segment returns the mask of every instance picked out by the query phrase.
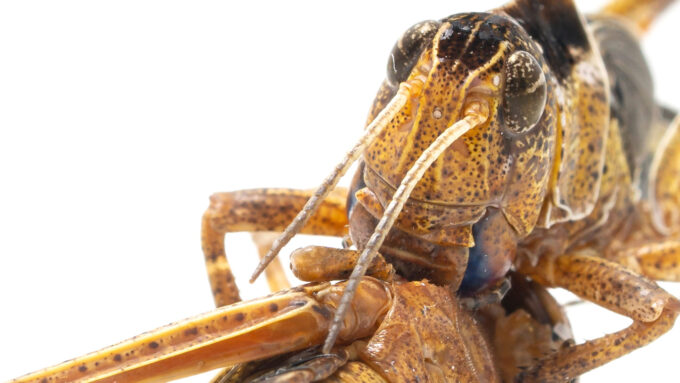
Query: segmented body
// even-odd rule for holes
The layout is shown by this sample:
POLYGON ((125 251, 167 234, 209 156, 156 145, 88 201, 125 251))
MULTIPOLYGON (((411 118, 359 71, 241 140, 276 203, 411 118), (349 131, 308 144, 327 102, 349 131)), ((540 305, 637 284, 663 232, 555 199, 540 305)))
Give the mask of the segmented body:
POLYGON ((359 291, 352 305, 352 314, 345 323, 339 339, 347 346, 339 346, 330 353, 320 353, 316 345, 322 340, 345 287, 345 282, 334 285, 328 283, 310 284, 283 291, 261 298, 228 306, 153 330, 109 347, 11 381, 17 383, 62 383, 76 381, 103 382, 167 381, 225 366, 236 366, 218 382, 353 382, 406 382, 414 378, 439 381, 493 382, 508 381, 536 360, 569 346, 572 340, 570 327, 562 310, 544 288, 515 274, 516 285, 505 303, 490 306, 473 316, 448 289, 423 282, 401 281, 390 283, 368 277, 361 281, 359 291))
POLYGON ((518 373, 532 365, 534 361, 573 344, 571 330, 563 311, 545 289, 517 274, 512 275, 514 286, 502 304, 493 304, 473 313, 459 306, 455 296, 445 288, 422 282, 397 283, 391 285, 393 303, 382 322, 372 335, 347 347, 339 347, 326 356, 316 348, 262 360, 239 366, 231 376, 219 383, 247 382, 252 383, 299 381, 342 382, 407 382, 415 379, 446 382, 511 382, 518 373), (334 363, 328 363, 326 359, 335 359, 334 363), (328 368, 320 368, 324 363, 328 368))
MULTIPOLYGON (((656 183, 667 183, 669 179, 661 179, 653 164, 663 156, 663 135, 676 128, 671 125, 673 114, 657 105, 654 99, 651 75, 631 30, 617 20, 603 17, 594 17, 589 20, 588 25, 607 70, 608 118, 601 127, 602 134, 598 142, 591 141, 588 135, 576 137, 579 153, 594 153, 603 159, 600 165, 580 168, 578 172, 584 180, 583 187, 591 192, 590 206, 579 219, 574 219, 575 212, 563 214, 564 218, 554 218, 544 206, 545 221, 522 244, 523 255, 533 262, 542 255, 563 254, 578 248, 585 247, 611 257, 625 247, 640 241, 662 240, 667 235, 677 235, 678 229, 676 223, 655 225, 654 217, 662 212, 656 200, 660 197, 653 188, 656 183), (669 224, 674 227, 663 230, 669 224)), ((593 102, 587 98, 582 101, 581 109, 587 114, 590 110, 593 102)), ((621 259, 616 260, 639 271, 637 266, 621 259)))
MULTIPOLYGON (((569 246, 573 246, 576 241, 574 241, 570 240, 566 246, 563 242, 559 242, 558 246, 562 246, 564 248, 568 248, 569 246)), ((573 230, 575 231, 573 232, 582 232, 581 228, 577 228, 573 230)), ((593 235, 589 235, 588 239, 590 240, 594 237, 593 235)), ((602 226, 601 227, 598 223, 598 227, 604 229, 604 225, 602 226)), ((540 252, 534 252, 531 254, 543 253, 539 251, 540 252)), ((596 222, 601 223, 604 222, 601 220, 596 222)), ((551 235, 554 234, 560 234, 558 233, 550 233, 551 235)), ((545 245, 545 241, 544 243, 541 245, 545 245)), ((566 238, 570 238, 572 237, 568 237, 566 238)), ((538 233, 538 231, 535 232, 538 233)), ((528 245, 527 248, 529 248, 528 245)), ((627 165, 629 164, 628 162, 627 165)), ((529 241, 528 239, 527 242, 529 241)))
MULTIPOLYGON (((540 257, 561 255, 582 246, 609 254, 632 242, 660 237, 659 230, 649 224, 659 208, 653 184, 670 182, 660 179, 652 163, 663 155, 658 150, 671 119, 654 103, 651 77, 631 27, 613 17, 596 16, 586 21, 569 2, 557 1, 544 6, 532 1, 519 1, 491 13, 455 15, 433 24, 440 32, 424 32, 436 45, 424 54, 438 55, 434 67, 418 68, 433 60, 429 56, 411 64, 409 77, 426 76, 427 86, 420 100, 408 105, 367 151, 347 204, 353 209, 358 203, 369 215, 359 211, 350 230, 361 247, 371 224, 357 222, 378 218, 405 172, 422 152, 458 115, 457 110, 466 98, 491 95, 489 121, 469 133, 442 154, 417 185, 395 226, 403 233, 387 240, 381 251, 406 275, 412 278, 426 277, 441 283, 461 284, 461 268, 465 268, 461 289, 468 292, 479 291, 503 276, 519 253, 518 263, 535 263, 540 257), (538 59, 546 77, 547 99, 540 118, 530 130, 518 131, 508 125, 508 111, 495 94, 507 79, 501 69, 511 52, 528 51, 538 59), (448 84, 451 79, 463 79, 455 87, 448 84), (418 257, 421 268, 411 266, 418 257), (428 246, 427 256, 418 254, 428 246), (449 118, 442 119, 442 109, 449 118), (469 260, 464 261, 469 246, 469 260)), ((369 121, 396 92, 394 81, 387 80, 378 93, 369 121)), ((664 223, 667 235, 678 230, 676 223, 664 223)), ((531 114, 531 105, 521 112, 531 114)))

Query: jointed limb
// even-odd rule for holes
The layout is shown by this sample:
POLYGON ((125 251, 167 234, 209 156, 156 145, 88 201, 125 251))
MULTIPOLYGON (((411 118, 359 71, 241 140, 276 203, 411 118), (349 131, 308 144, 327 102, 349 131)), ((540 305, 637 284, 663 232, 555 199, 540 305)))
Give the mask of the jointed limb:
MULTIPOLYGON (((291 255, 291 268, 296 277, 301 280, 311 282, 321 282, 342 279, 347 279, 356 265, 360 255, 359 251, 351 249, 342 249, 317 246, 309 246, 294 251, 291 255)), ((367 270, 367 275, 383 280, 391 281, 395 271, 391 264, 387 263, 379 253, 367 270)))
POLYGON ((630 326, 618 332, 574 346, 564 348, 545 359, 541 360, 524 373, 520 381, 524 383, 543 382, 567 382, 584 373, 605 364, 653 341, 671 329, 678 315, 678 311, 664 310, 656 321, 649 323, 636 321, 630 326))
POLYGON ((536 266, 525 264, 520 265, 519 271, 530 276, 545 286, 562 287, 584 298, 613 311, 639 321, 651 322, 657 319, 665 307, 669 306, 679 308, 677 299, 646 278, 616 263, 583 252, 553 257, 542 257, 536 266))
MULTIPOLYGON (((204 372, 223 366, 228 366, 308 348, 320 344, 328 331, 331 318, 344 288, 344 282, 335 285, 323 284, 307 285, 262 298, 225 307, 150 331, 109 347, 15 379, 12 383, 38 383, 42 382, 61 383, 78 381, 101 382, 163 382, 204 372)), ((357 317, 347 321, 341 334, 344 344, 373 334, 387 311, 392 305, 393 296, 390 284, 371 278, 364 278, 352 306, 357 317)))
POLYGON ((519 271, 528 275, 545 286, 562 287, 592 302, 633 319, 633 324, 624 330, 575 346, 561 350, 533 367, 527 374, 524 381, 531 382, 556 381, 566 381, 645 345, 670 330, 680 310, 680 301, 644 277, 618 264, 581 251, 581 253, 541 258, 535 266, 528 263, 519 264, 519 271))
POLYGON ((638 29, 643 32, 647 30, 652 22, 670 5, 673 3, 673 0, 612 0, 602 11, 602 13, 616 15, 624 18, 635 24, 638 29))
MULTIPOLYGON (((270 263, 265 271, 266 278, 271 292, 275 292, 290 288, 291 286, 286 276, 282 265, 279 258, 276 258, 270 263)), ((251 234, 251 236, 257 248, 260 259, 264 257, 271 247, 273 243, 279 234, 275 232, 255 232, 251 234)))
MULTIPOLYGON (((280 260, 278 258, 273 260, 269 266, 265 271, 266 276, 269 287, 272 293, 290 288, 290 284, 283 270, 280 260)), ((239 364, 233 367, 228 367, 221 370, 211 381, 211 383, 225 383, 235 381, 240 381, 242 373, 246 373, 242 370, 248 364, 239 364)), ((258 250, 260 258, 264 256, 271 246, 278 234, 274 232, 255 232, 250 235, 258 250)))
MULTIPOLYGON (((203 216, 202 229, 202 241, 207 270, 217 307, 240 301, 238 290, 226 257, 224 242, 224 237, 226 233, 244 231, 253 232, 268 231, 279 232, 284 230, 313 192, 287 189, 256 189, 225 193, 220 193, 212 195, 210 206, 203 216)), ((339 188, 329 195, 303 229, 301 233, 336 236, 341 237, 347 233, 347 221, 345 209, 347 191, 339 188)))
POLYGON ((652 280, 675 281, 680 281, 680 241, 676 240, 667 240, 660 242, 653 242, 627 248, 616 255, 616 259, 621 259, 621 263, 625 265, 629 264, 632 269, 641 271, 639 272, 652 280))

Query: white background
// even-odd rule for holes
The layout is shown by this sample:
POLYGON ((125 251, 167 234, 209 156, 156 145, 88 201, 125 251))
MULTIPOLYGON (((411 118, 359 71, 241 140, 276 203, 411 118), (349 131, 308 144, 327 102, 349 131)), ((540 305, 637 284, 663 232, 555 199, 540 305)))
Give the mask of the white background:
MULTIPOLYGON (((267 186, 309 188, 318 184, 361 132, 365 117, 383 75, 388 53, 399 35, 414 22, 464 11, 482 11, 501 4, 497 1, 434 1, 421 5, 413 1, 367 2, 233 2, 129 1, 7 1, 0 3, 0 330, 0 381, 88 352, 156 327, 212 308, 212 301, 203 266, 199 240, 200 217, 212 192, 267 186)), ((650 346, 583 377, 582 382, 677 381, 677 347, 680 337, 679 328, 650 346)), ((680 11, 677 6, 662 18, 644 41, 656 77, 658 98, 679 110, 677 63, 671 36, 677 36, 680 11)), ((629 321, 588 304, 576 305, 570 315, 579 341, 623 328, 629 321)), ((245 280, 255 265, 255 254, 244 234, 228 237, 229 255, 247 299, 265 294, 263 282, 247 287, 245 280)), ((667 285, 678 296, 678 285, 667 285)), ((205 383, 209 375, 193 379, 205 383)))

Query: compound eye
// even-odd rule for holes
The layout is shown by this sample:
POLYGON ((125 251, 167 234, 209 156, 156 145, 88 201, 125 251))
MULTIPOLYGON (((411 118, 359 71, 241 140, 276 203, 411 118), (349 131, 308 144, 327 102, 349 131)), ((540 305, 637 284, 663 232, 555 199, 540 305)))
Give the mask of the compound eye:
POLYGON ((508 58, 505 68, 505 86, 503 94, 503 104, 504 120, 507 127, 515 133, 523 133, 534 127, 540 119, 545 107, 547 96, 547 88, 545 75, 539 63, 532 55, 525 51, 516 51, 508 58))
POLYGON ((387 80, 391 86, 396 87, 402 82, 406 80, 426 47, 432 43, 432 39, 438 30, 440 23, 436 21, 424 21, 414 25, 406 31, 394 46, 389 58, 387 68, 387 80))

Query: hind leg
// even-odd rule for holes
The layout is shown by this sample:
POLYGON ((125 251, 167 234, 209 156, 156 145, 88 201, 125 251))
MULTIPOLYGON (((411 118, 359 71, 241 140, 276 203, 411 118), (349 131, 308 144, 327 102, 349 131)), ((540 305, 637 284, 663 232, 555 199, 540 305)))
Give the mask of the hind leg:
POLYGON ((639 30, 646 31, 652 23, 664 9, 673 3, 673 0, 614 0, 609 2, 602 11, 602 13, 615 15, 626 19, 637 26, 639 30))
POLYGON ((680 282, 680 241, 676 240, 667 240, 665 241, 648 243, 627 248, 619 252, 615 255, 614 260, 628 267, 633 270, 639 270, 640 273, 651 279, 658 280, 680 282))

